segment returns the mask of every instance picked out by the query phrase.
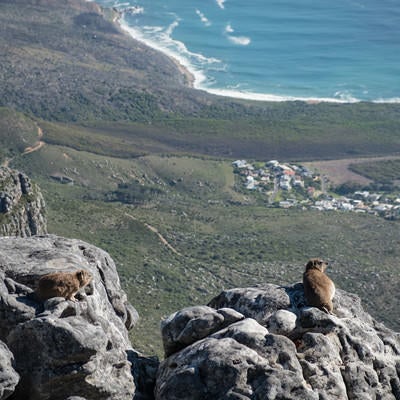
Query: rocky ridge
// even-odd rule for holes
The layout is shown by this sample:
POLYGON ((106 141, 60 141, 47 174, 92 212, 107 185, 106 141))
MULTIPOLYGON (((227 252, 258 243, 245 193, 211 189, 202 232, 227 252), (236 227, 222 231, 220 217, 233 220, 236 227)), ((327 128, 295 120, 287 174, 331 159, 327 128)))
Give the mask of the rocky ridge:
POLYGON ((147 377, 146 372, 153 368, 152 360, 145 360, 131 347, 127 331, 132 328, 138 317, 136 310, 130 305, 121 287, 114 262, 107 253, 84 242, 48 235, 28 238, 0 238, 0 325, 1 357, 6 360, 0 373, 1 399, 6 398, 14 391, 10 399, 55 400, 76 396, 88 399, 145 399, 147 377), (83 268, 93 275, 92 283, 82 289, 76 302, 68 301, 62 298, 51 298, 44 302, 38 300, 35 290, 39 277, 47 273, 75 271, 83 268))
POLYGON ((318 309, 305 306, 303 285, 281 286, 267 284, 259 287, 227 290, 211 300, 208 306, 186 308, 172 315, 163 322, 162 333, 167 358, 161 364, 158 372, 155 396, 156 400, 255 399, 329 399, 351 400, 380 399, 391 400, 400 399, 400 336, 376 321, 364 311, 357 296, 338 290, 334 300, 335 315, 329 315, 318 309))
POLYGON ((42 195, 39 189, 24 173, 13 170, 6 167, 0 167, 0 235, 7 236, 29 236, 47 233, 47 226, 45 214, 45 203, 42 195))
POLYGON ((351 399, 383 399, 394 400, 400 398, 400 335, 380 324, 364 311, 357 296, 338 289, 334 299, 335 315, 329 315, 318 309, 305 306, 303 285, 279 286, 268 284, 257 287, 226 290, 205 305, 185 308, 163 320, 161 328, 166 358, 159 366, 158 360, 144 357, 134 350, 128 338, 128 331, 139 317, 121 288, 114 262, 104 251, 82 241, 47 235, 27 238, 0 237, 0 399, 55 400, 78 396, 86 400, 97 399, 174 400, 245 399, 351 399), (47 272, 72 271, 84 268, 95 277, 77 296, 76 302, 54 297, 42 303, 34 294, 38 278, 47 272))

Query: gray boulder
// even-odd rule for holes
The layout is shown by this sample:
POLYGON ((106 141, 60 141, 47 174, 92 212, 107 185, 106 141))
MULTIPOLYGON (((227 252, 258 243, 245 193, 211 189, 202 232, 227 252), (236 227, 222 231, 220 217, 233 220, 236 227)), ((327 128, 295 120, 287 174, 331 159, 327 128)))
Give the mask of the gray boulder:
POLYGON ((302 369, 295 355, 295 344, 284 336, 270 335, 266 329, 252 319, 245 319, 230 326, 204 339, 197 342, 168 358, 161 364, 157 379, 156 392, 156 399, 174 400, 239 399, 264 399, 289 398, 317 400, 318 395, 308 388, 302 376, 302 369))
POLYGON ((197 306, 184 309, 173 314, 162 322, 161 326, 161 330, 164 348, 166 357, 181 349, 231 324, 244 318, 244 316, 232 309, 223 308, 217 311, 207 306, 197 306))
MULTIPOLYGON (((196 331, 190 335, 196 339, 181 350, 171 355, 161 364, 157 377, 155 396, 157 400, 254 399, 266 400, 273 399, 308 399, 341 400, 382 399, 393 400, 400 399, 400 335, 386 328, 363 310, 359 298, 338 289, 334 299, 334 316, 317 309, 305 306, 304 293, 302 283, 291 286, 264 285, 260 287, 228 290, 211 300, 208 306, 218 312, 218 308, 233 309, 247 318, 204 336, 196 338, 196 331)), ((185 326, 196 327, 187 320, 185 326)))
POLYGON ((0 235, 9 236, 21 236, 23 237, 47 233, 47 225, 45 213, 45 203, 42 195, 38 187, 32 183, 26 175, 20 172, 4 167, 0 167, 0 235))
MULTIPOLYGON (((107 253, 82 241, 48 235, 27 238, 7 237, 0 238, 0 339, 6 343, 15 358, 15 368, 21 378, 15 392, 16 398, 31 400, 63 400, 69 397, 80 397, 88 399, 132 399, 134 395, 139 396, 140 389, 135 382, 135 374, 131 371, 137 367, 139 355, 133 350, 128 337, 128 331, 138 319, 137 311, 128 303, 126 295, 121 288, 114 262, 107 253), (44 302, 39 301, 34 292, 39 278, 46 273, 73 271, 83 268, 92 274, 94 280, 76 296, 79 300, 74 302, 59 298, 51 298, 44 302)), ((141 359, 142 365, 147 363, 141 359)))
POLYGON ((19 381, 19 377, 18 373, 14 369, 13 365, 14 363, 14 359, 12 354, 4 343, 0 341, 0 400, 4 400, 8 398, 14 391, 19 381))

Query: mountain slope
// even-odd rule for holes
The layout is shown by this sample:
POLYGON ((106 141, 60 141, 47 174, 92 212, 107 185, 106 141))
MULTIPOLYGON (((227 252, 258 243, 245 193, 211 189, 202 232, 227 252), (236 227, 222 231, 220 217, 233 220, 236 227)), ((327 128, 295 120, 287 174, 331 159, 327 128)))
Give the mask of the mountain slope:
POLYGON ((0 4, 0 46, 3 50, 0 55, 0 105, 24 112, 41 119, 94 126, 111 135, 115 128, 106 121, 125 121, 117 128, 123 135, 156 143, 156 151, 180 151, 201 153, 215 156, 293 159, 337 158, 377 154, 389 154, 400 151, 399 126, 400 106, 396 104, 310 104, 299 102, 273 103, 251 102, 213 96, 190 88, 187 76, 175 62, 131 38, 113 22, 118 15, 112 10, 101 10, 95 3, 78 0, 59 1, 51 0, 2 0, 0 4), (143 125, 131 125, 128 121, 136 121, 143 125))

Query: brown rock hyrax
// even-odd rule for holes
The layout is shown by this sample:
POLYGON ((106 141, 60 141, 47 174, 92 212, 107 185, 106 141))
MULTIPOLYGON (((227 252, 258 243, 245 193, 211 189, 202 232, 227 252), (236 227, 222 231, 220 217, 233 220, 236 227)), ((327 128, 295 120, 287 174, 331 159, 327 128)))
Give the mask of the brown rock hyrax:
POLYGON ((303 282, 306 301, 308 306, 318 307, 328 313, 332 313, 333 309, 333 305, 332 300, 335 293, 335 286, 333 282, 324 272, 328 265, 328 263, 318 258, 314 258, 309 260, 305 268, 305 271, 303 275, 303 282))
POLYGON ((39 279, 37 291, 36 290, 38 296, 42 301, 53 297, 64 297, 66 300, 77 301, 74 297, 79 290, 91 282, 92 276, 90 273, 82 269, 74 272, 62 272, 52 273, 44 275, 39 279))

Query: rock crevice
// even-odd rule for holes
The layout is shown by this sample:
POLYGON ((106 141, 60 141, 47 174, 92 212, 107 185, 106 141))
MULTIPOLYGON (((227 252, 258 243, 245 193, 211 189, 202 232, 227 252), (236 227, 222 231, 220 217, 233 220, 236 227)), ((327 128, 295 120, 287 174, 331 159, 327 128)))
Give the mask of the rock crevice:
POLYGON ((119 278, 113 261, 106 252, 81 241, 47 235, 27 238, 9 237, 0 238, 0 338, 8 349, 2 355, 13 354, 9 358, 10 372, 6 381, 14 384, 13 389, 6 389, 14 395, 10 398, 33 400, 63 400, 70 396, 79 396, 86 399, 121 399, 146 398, 135 383, 135 375, 132 371, 138 368, 139 360, 145 369, 146 362, 131 346, 128 336, 128 331, 138 319, 137 311, 128 303, 126 295, 120 286, 119 278), (56 296, 43 302, 38 299, 34 290, 41 275, 53 272, 72 272, 80 269, 88 270, 93 276, 92 282, 78 293, 76 303, 56 296))
POLYGON ((156 400, 175 399, 199 400, 214 399, 323 399, 351 400, 372 399, 399 400, 400 335, 384 327, 363 310, 359 298, 338 289, 334 302, 336 315, 330 315, 316 308, 306 307, 302 283, 285 287, 267 284, 259 287, 227 290, 211 300, 207 307, 201 306, 182 310, 172 315, 164 322, 162 331, 167 357, 162 363, 158 372, 155 394, 156 400), (209 315, 218 315, 222 311, 235 315, 236 320, 221 326, 221 321, 209 315))
POLYGON ((43 234, 47 233, 47 225, 45 213, 45 203, 42 195, 37 186, 33 184, 25 174, 5 167, 0 167, 0 235, 5 236, 20 236, 24 237, 29 236, 43 234))

